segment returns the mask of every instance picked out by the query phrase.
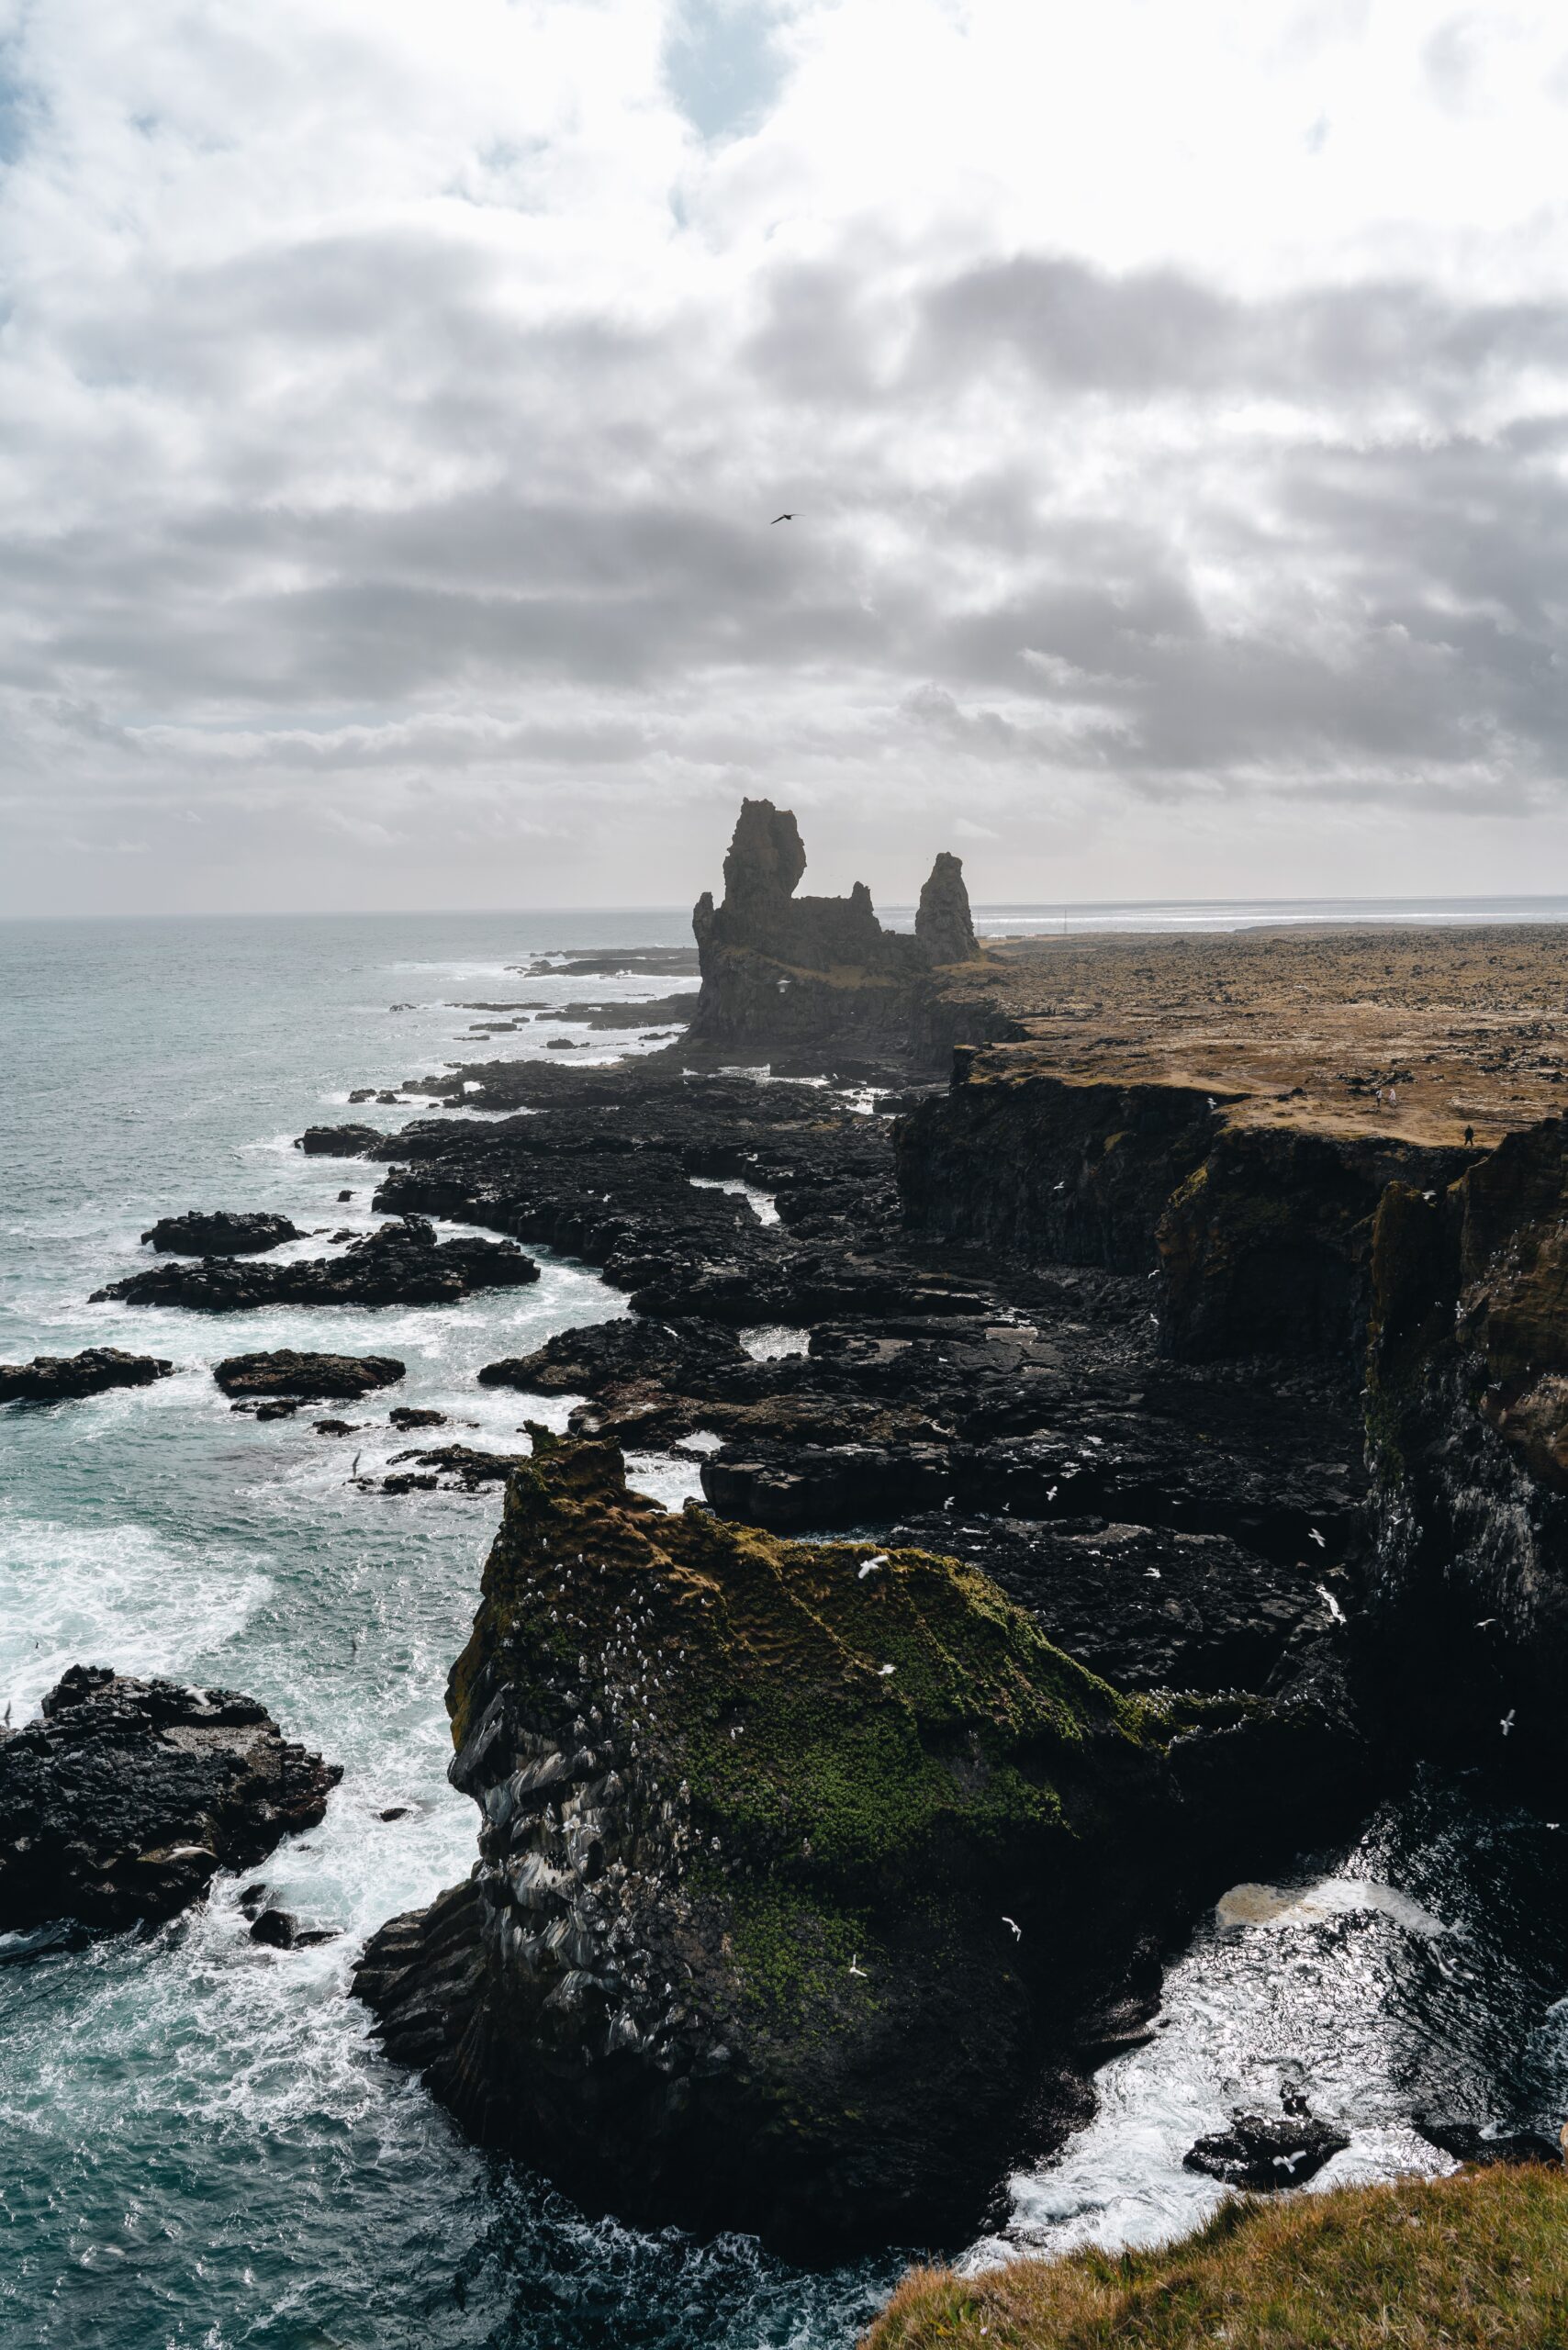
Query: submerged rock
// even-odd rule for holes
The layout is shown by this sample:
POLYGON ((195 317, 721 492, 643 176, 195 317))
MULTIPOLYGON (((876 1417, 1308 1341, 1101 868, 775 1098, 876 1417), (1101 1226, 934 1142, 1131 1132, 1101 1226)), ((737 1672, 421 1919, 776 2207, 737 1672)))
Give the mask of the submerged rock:
POLYGON ((109 1348, 93 1348, 71 1357, 37 1356, 26 1365, 0 1364, 0 1402, 51 1403, 78 1399, 118 1388, 145 1386, 174 1372, 172 1361, 109 1348))
MULTIPOLYGON (((214 1366, 214 1378, 222 1392, 234 1398, 290 1399, 298 1402, 328 1398, 356 1398, 401 1380, 407 1366, 398 1359, 376 1356, 357 1357, 281 1349, 246 1354, 224 1360, 214 1366)), ((350 1433, 349 1423, 325 1422, 318 1424, 322 1433, 350 1433)))
POLYGON ((196 1256, 229 1256, 264 1252, 288 1242, 307 1237, 286 1216, 259 1213, 202 1212, 194 1209, 183 1214, 161 1218, 140 1238, 158 1251, 196 1256))
POLYGON ((286 1304, 370 1305, 448 1303, 484 1288, 526 1285, 539 1279, 539 1266, 514 1244, 465 1237, 440 1243, 426 1217, 408 1214, 353 1242, 339 1258, 273 1265, 209 1256, 194 1265, 174 1264, 151 1269, 94 1292, 94 1301, 120 1300, 132 1304, 175 1305, 198 1311, 225 1312, 286 1304))
POLYGON ((38 1720, 0 1737, 0 1929, 24 1928, 65 1917, 105 1930, 172 1916, 200 1897, 218 1869, 251 1863, 271 1851, 284 1835, 318 1824, 342 1770, 286 1739, 260 1702, 227 1690, 199 1690, 164 1680, 140 1681, 100 1667, 75 1666, 43 1700, 38 1720))
POLYGON ((1183 2158, 1185 2166, 1235 2188, 1256 2191, 1271 2191, 1302 2184, 1350 2144, 1349 2137, 1326 2123, 1304 2116, 1271 2117, 1239 2112, 1228 2130, 1200 2138, 1183 2158))
POLYGON ((817 2253, 847 2241, 942 2235, 972 2221, 1017 2141, 1047 2066, 1096 2031, 1163 1884, 1171 1799, 1152 1707, 1123 1699, 1066 1659, 983 1578, 952 1561, 863 1544, 792 1545, 689 1511, 673 1516, 626 1488, 619 1453, 590 1442, 541 1450, 512 1477, 473 1637, 451 1678, 455 1781, 481 1805, 480 1865, 472 1881, 373 1938, 356 1977, 392 2056, 417 2065, 476 2135, 512 2146, 585 2201, 641 2221, 746 2228, 817 2253))

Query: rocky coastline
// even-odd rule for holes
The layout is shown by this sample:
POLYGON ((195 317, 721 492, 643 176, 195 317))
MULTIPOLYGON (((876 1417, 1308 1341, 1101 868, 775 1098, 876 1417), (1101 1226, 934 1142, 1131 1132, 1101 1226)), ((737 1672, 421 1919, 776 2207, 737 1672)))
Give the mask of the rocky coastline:
MULTIPOLYGON (((310 1260, 272 1260, 264 1217, 194 1211, 145 1236, 162 1259, 95 1297, 204 1312, 286 1304, 429 1304, 538 1279, 530 1246, 594 1267, 626 1311, 486 1365, 479 1382, 517 1394, 532 1451, 415 1446, 367 1490, 505 1492, 477 1617, 449 1687, 454 1780, 479 1812, 472 1874, 371 1938, 354 1978, 389 2056, 418 2070, 476 2139, 512 2149, 589 2208, 643 2224, 745 2230, 808 2260, 891 2240, 961 2244, 1019 2159, 1059 2144, 1092 2109, 1094 2067, 1149 2029, 1165 1959, 1224 1886, 1343 1838, 1426 1756, 1557 1784, 1553 1700, 1568 1629, 1568 1349, 1562 1249, 1568 1160, 1528 970, 1459 944, 1451 998, 1418 990, 1439 949, 1389 948, 1390 1003, 1368 1013, 1361 948, 1223 942, 1201 968, 1180 941, 1087 953, 978 945, 957 859, 938 856, 911 934, 884 928, 861 886, 846 900, 798 896, 806 860, 793 817, 762 800, 743 807, 719 900, 694 912, 700 984, 686 1031, 661 1052, 602 1066, 488 1058, 409 1079, 396 1095, 433 1105, 394 1134, 359 1124, 309 1128, 298 1147, 371 1170, 378 1227, 310 1260), (698 1466, 703 1502, 667 1513, 627 1487, 626 1450, 674 1451, 698 1466), (566 1438, 550 1436, 530 1402, 565 1405, 566 1438), (431 1217, 497 1236, 438 1240, 431 1217)), ((397 1359, 271 1353, 217 1366, 234 1407, 271 1417, 397 1382, 397 1359)), ((1332 2129, 1249 2109, 1193 2159, 1239 2181, 1331 2151, 1332 2129)))

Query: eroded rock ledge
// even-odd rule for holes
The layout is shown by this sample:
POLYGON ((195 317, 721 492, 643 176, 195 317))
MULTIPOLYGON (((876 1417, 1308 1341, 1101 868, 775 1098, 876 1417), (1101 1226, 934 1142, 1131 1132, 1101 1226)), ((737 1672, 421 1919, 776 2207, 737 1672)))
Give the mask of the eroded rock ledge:
POLYGON ((465 1237, 440 1243, 427 1218, 409 1214, 348 1244, 341 1257, 276 1264, 218 1256, 154 1267, 94 1292, 92 1303, 118 1300, 132 1304, 168 1305, 219 1313, 287 1304, 373 1305, 451 1303, 478 1289, 528 1284, 539 1279, 539 1266, 513 1245, 465 1237))

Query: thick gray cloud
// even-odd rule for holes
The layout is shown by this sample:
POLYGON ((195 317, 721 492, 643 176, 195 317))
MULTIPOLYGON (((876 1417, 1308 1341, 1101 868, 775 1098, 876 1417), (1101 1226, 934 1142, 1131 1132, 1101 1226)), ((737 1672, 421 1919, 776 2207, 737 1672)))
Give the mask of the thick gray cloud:
MULTIPOLYGON (((979 182, 989 130, 938 200, 864 184, 862 148, 894 129, 854 108, 875 0, 752 12, 723 0, 459 7, 454 56, 346 0, 269 22, 216 4, 200 34, 168 0, 132 0, 136 55, 71 0, 42 0, 10 28, 10 166, 0 193, 10 312, 0 343, 0 812, 11 846, 7 907, 682 899, 708 869, 742 789, 795 797, 831 884, 857 859, 896 896, 958 826, 984 896, 1130 891, 1346 887, 1541 887, 1540 856, 1568 849, 1564 593, 1568 551, 1568 307, 1537 252, 1555 250, 1529 184, 1473 253, 1421 211, 1372 230, 1371 196, 1330 251, 1279 232, 1267 255, 1160 247, 1157 199, 1138 253, 1072 251, 1045 204, 979 182)), ((1472 11, 1403 56, 1413 122, 1486 126, 1489 17, 1472 11)), ((1350 33, 1330 10, 1267 85, 1300 116, 1292 173, 1336 151, 1319 68, 1350 33)), ((988 21, 912 5, 910 64, 982 54, 988 21)))

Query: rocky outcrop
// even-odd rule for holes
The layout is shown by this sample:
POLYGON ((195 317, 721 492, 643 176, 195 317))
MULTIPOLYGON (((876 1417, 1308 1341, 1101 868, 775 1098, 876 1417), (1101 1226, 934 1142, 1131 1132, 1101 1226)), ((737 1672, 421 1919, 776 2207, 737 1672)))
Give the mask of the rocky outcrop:
POLYGON ((1378 1504, 1379 1537, 1372 1593, 1374 1618, 1400 1670, 1389 1691, 1421 1745, 1506 1765, 1547 1788, 1564 1785, 1561 1699, 1568 1662, 1568 1148, 1562 1122, 1552 1119, 1509 1137, 1450 1187, 1391 1186, 1378 1212, 1372 1259, 1374 1322, 1369 1372, 1368 1421, 1378 1504))
POLYGON ((968 893, 963 881, 961 860, 947 851, 938 853, 931 873, 921 890, 915 919, 915 939, 935 967, 974 961, 980 953, 972 924, 968 893))
POLYGON ((1226 2130, 1200 2138, 1184 2156, 1184 2166, 1215 2178, 1234 2188, 1253 2192, 1271 2192, 1299 2186, 1313 2177, 1351 2142, 1341 2132, 1304 2113, 1273 2117, 1238 2111, 1226 2130))
POLYGON ((584 2200, 643 2221, 747 2228, 796 2245, 948 2232, 973 2214, 998 2173, 1047 2066, 1093 2031, 1159 1896, 1161 1847, 1173 1797, 1154 1719, 1069 1662, 983 1579, 950 1561, 864 1544, 790 1546, 692 1512, 671 1517, 626 1490, 615 1451, 589 1443, 542 1452, 512 1480, 473 1637, 451 1681, 455 1781, 481 1805, 480 1864, 472 1883, 373 1940, 357 1977, 392 2054, 417 2064, 476 2135, 511 2145, 584 2200))
POLYGON ((514 1245, 465 1237, 440 1243, 426 1217, 408 1214, 348 1244, 341 1257, 269 1265, 209 1256, 196 1263, 156 1267, 95 1292, 93 1302, 111 1300, 219 1313, 286 1304, 375 1305, 452 1303, 479 1289, 524 1285, 539 1279, 539 1266, 514 1245))
POLYGON ((0 1403, 25 1402, 46 1404, 79 1399, 113 1389, 144 1386, 173 1373, 173 1362, 111 1348, 93 1348, 71 1357, 38 1356, 26 1365, 0 1364, 0 1403))
POLYGON ((0 1737, 0 1930, 26 1929, 65 1918, 101 1930, 173 1916, 199 1897, 219 1868, 251 1865, 286 1835, 319 1823, 342 1769, 285 1739, 261 1703, 232 1692, 119 1676, 107 1668, 76 1666, 44 1697, 38 1720, 0 1737))
POLYGON ((935 965, 972 958, 977 951, 958 860, 944 853, 922 892, 920 924, 914 936, 886 931, 877 918, 868 888, 857 882, 846 899, 794 895, 807 864, 795 817, 768 801, 746 800, 724 862, 725 894, 718 905, 704 892, 693 912, 702 981, 688 1040, 696 1048, 839 1055, 857 1049, 908 1054, 917 1035, 917 1009, 935 965))
POLYGON ((224 1360, 214 1366, 214 1378, 223 1393, 233 1398, 268 1400, 282 1398, 296 1401, 356 1398, 402 1380, 407 1368, 400 1360, 377 1356, 357 1357, 279 1349, 251 1353, 224 1360))
POLYGON ((295 1146, 308 1155, 352 1157, 363 1156, 386 1138, 381 1130, 361 1124, 345 1124, 333 1126, 314 1126, 307 1129, 304 1135, 297 1139, 295 1146))
POLYGON ((157 1251, 196 1256, 231 1256, 266 1252, 283 1244, 307 1237, 286 1216, 267 1214, 191 1210, 182 1214, 161 1218, 140 1237, 157 1251))

